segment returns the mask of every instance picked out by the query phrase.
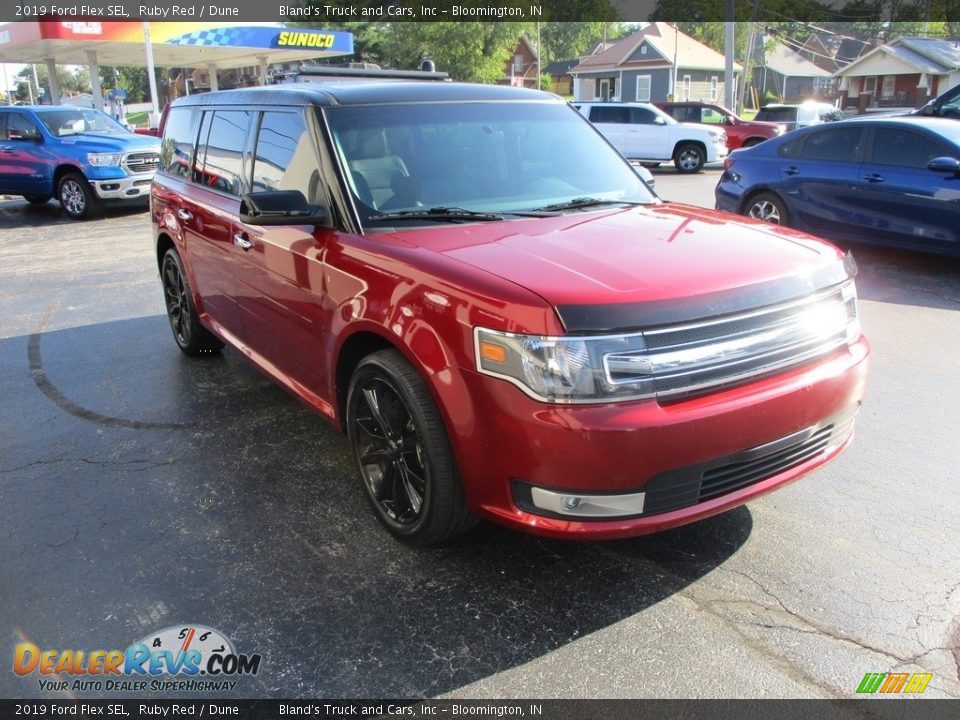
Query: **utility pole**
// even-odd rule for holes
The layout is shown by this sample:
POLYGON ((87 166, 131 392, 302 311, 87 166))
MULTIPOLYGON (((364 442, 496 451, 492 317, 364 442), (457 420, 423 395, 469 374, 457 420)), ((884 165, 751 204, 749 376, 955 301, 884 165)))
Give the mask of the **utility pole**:
POLYGON ((735 35, 734 14, 734 0, 726 0, 726 18, 727 16, 725 39, 725 107, 733 109, 734 105, 734 86, 735 82, 734 75, 735 35))

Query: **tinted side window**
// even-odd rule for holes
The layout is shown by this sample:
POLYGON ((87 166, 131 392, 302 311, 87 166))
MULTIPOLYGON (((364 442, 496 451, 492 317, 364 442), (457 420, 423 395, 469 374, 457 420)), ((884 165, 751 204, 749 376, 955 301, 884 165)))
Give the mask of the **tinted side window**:
POLYGON ((630 120, 631 124, 637 124, 650 125, 654 124, 657 114, 650 110, 645 108, 630 108, 630 120))
POLYGON ((40 133, 36 125, 31 118, 23 113, 17 112, 12 112, 7 114, 6 119, 6 131, 3 139, 13 140, 32 139, 40 137, 40 133))
POLYGON ((172 175, 185 178, 190 176, 190 170, 193 160, 194 144, 196 137, 196 128, 195 119, 197 113, 191 108, 172 108, 169 114, 165 128, 162 142, 160 158, 160 167, 162 171, 172 175))
POLYGON ((252 113, 247 111, 225 111, 217 110, 212 118, 203 167, 204 185, 238 196, 243 192, 243 156, 252 113))
POLYGON ((863 131, 859 128, 832 128, 809 135, 804 142, 801 155, 804 159, 813 160, 825 160, 839 162, 854 162, 859 159, 860 143, 863 131))
POLYGON ((944 146, 931 139, 912 131, 895 128, 879 128, 875 130, 872 159, 874 163, 904 167, 921 168, 926 168, 928 163, 935 158, 953 154, 944 146))
POLYGON ((320 175, 316 155, 302 116, 298 113, 276 112, 265 112, 260 123, 255 151, 252 191, 275 190, 301 190, 311 203, 316 201, 317 187, 320 175))
POLYGON ((590 108, 590 121, 596 123, 608 123, 625 124, 629 122, 629 108, 625 107, 599 106, 590 108))

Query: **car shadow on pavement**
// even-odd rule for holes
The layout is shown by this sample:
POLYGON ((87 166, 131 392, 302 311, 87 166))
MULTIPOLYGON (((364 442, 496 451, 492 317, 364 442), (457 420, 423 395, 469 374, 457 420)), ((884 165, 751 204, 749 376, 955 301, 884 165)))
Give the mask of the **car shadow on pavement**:
MULTIPOLYGON (((42 647, 125 648, 143 636, 174 625, 202 624, 221 630, 242 653, 263 655, 262 670, 254 677, 240 677, 225 697, 421 697, 438 695, 529 661, 632 616, 676 594, 729 559, 749 538, 753 521, 746 507, 655 536, 605 543, 578 543, 540 539, 485 523, 443 548, 415 549, 396 542, 380 526, 367 506, 344 436, 257 373, 232 351, 198 361, 184 358, 174 346, 165 317, 154 316, 20 336, 0 341, 0 390, 7 404, 0 426, 0 573, 5 580, 4 622, 13 643, 28 638, 42 647)), ((20 678, 0 674, 0 695, 42 696, 35 678, 20 678)))
POLYGON ((888 303, 911 305, 950 310, 960 310, 960 258, 948 257, 895 248, 882 248, 856 244, 833 243, 844 249, 851 251, 858 265, 857 286, 859 299, 888 303))
MULTIPOLYGON (((55 225, 71 225, 89 221, 82 221, 72 220, 63 213, 59 204, 54 199, 43 204, 33 205, 24 200, 17 198, 4 200, 0 199, 0 230, 30 227, 39 227, 55 225)), ((104 218, 121 217, 145 213, 148 207, 147 201, 133 203, 118 203, 106 204, 100 217, 104 218)))

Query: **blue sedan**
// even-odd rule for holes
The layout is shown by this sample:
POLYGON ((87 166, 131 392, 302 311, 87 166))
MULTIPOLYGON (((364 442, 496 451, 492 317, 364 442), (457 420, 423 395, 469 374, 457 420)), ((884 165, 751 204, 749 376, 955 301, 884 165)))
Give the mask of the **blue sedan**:
POLYGON ((960 255, 960 122, 941 118, 892 117, 848 120, 794 131, 747 149, 734 151, 728 158, 715 191, 716 208, 839 240, 862 241, 960 255))

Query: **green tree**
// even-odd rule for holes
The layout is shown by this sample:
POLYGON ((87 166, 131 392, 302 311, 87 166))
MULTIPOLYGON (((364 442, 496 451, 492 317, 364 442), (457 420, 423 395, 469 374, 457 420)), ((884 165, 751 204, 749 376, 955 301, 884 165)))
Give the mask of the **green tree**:
MULTIPOLYGON (((57 77, 60 93, 64 96, 91 91, 89 72, 86 67, 78 67, 72 72, 64 66, 57 66, 57 77)), ((45 65, 37 65, 36 69, 40 87, 45 88, 46 93, 50 93, 49 75, 45 65)), ((25 82, 33 83, 33 72, 29 66, 25 66, 17 73, 17 77, 23 78, 25 82)))

